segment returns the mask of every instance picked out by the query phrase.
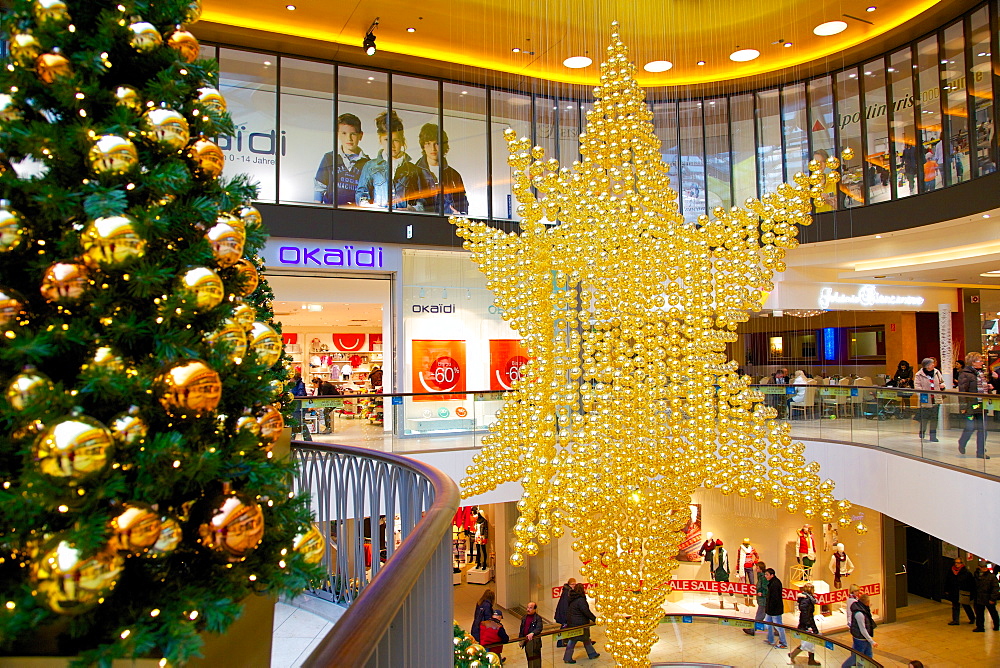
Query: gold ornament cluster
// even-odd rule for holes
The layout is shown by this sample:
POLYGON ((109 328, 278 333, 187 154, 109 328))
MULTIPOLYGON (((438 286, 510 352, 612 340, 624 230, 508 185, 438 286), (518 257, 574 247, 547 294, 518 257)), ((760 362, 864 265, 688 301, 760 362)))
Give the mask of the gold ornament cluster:
POLYGON ((805 461, 803 444, 792 442, 788 428, 726 355, 726 344, 736 340, 736 327, 760 307, 762 292, 772 291, 773 272, 784 270, 784 252, 797 246, 798 228, 811 223, 812 198, 822 196, 822 180, 804 175, 741 207, 719 208, 693 222, 684 222, 654 131, 651 112, 616 27, 580 144, 582 160, 567 168, 506 130, 521 230, 510 234, 470 219, 451 219, 482 272, 504 318, 520 333, 531 357, 462 483, 465 497, 480 494, 510 480, 523 485, 511 564, 519 566, 568 528, 581 561, 580 574, 593 586, 600 623, 607 626, 607 649, 621 666, 647 666, 693 494, 699 486, 754 499, 794 513, 850 525, 849 502, 834 500, 834 482, 820 478, 818 463, 805 461))

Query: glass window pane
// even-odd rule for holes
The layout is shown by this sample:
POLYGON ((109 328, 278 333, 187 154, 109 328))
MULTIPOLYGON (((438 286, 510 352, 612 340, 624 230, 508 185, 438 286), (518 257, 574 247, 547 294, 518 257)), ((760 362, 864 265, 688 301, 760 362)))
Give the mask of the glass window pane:
POLYGON ((937 36, 932 36, 918 43, 917 50, 917 60, 918 84, 920 92, 920 110, 918 116, 918 128, 920 135, 918 139, 918 156, 921 168, 917 173, 922 175, 922 191, 930 191, 942 186, 943 180, 941 165, 943 156, 940 140, 942 127, 942 120, 938 70, 939 62, 937 36))
POLYGON ((517 213, 518 203, 513 200, 511 184, 512 169, 507 162, 509 154, 504 132, 508 128, 514 129, 517 138, 531 138, 531 96, 503 91, 492 90, 491 95, 492 189, 494 218, 517 220, 522 219, 517 213))
POLYGON ((915 137, 914 113, 916 109, 913 93, 913 65, 910 49, 906 48, 891 55, 889 61, 888 76, 893 104, 893 117, 891 138, 896 167, 896 197, 906 197, 917 193, 917 185, 920 162, 915 137))
POLYGON ((747 199, 757 197, 756 147, 754 125, 753 94, 736 95, 730 99, 733 175, 735 204, 742 206, 747 199))
MULTIPOLYGON (((808 88, 810 129, 813 152, 812 158, 824 165, 831 156, 836 156, 835 143, 835 126, 832 77, 825 76, 809 81, 808 88)), ((837 184, 830 180, 819 186, 822 195, 820 199, 813 197, 813 205, 817 213, 835 210, 837 205, 837 184)), ((829 174, 829 169, 824 166, 824 174, 829 174)))
POLYGON ((398 75, 392 75, 392 113, 398 120, 398 125, 393 128, 391 140, 379 140, 390 155, 392 192, 391 199, 392 208, 398 212, 417 212, 440 213, 441 199, 441 165, 423 169, 416 164, 421 155, 421 137, 437 137, 439 132, 439 81, 398 75))
POLYGON ((535 101, 535 130, 536 134, 534 145, 543 147, 545 153, 545 159, 558 158, 557 116, 558 108, 556 99, 538 96, 535 101))
POLYGON ((245 173, 259 185, 258 200, 274 202, 276 197, 276 154, 279 144, 276 128, 276 95, 277 57, 269 55, 224 48, 219 50, 220 92, 224 95, 236 129, 235 136, 217 138, 226 159, 223 176, 228 178, 245 173))
POLYGON ((984 7, 971 14, 971 50, 970 75, 972 79, 973 111, 973 121, 975 130, 973 137, 975 158, 973 167, 977 170, 976 175, 982 175, 995 171, 995 140, 993 110, 993 92, 991 72, 991 49, 988 8, 984 7))
POLYGON ((559 159, 561 167, 570 168, 573 162, 579 160, 580 108, 578 102, 571 100, 559 100, 559 159))
POLYGON ((683 209, 685 220, 689 222, 695 221, 699 215, 705 214, 706 193, 705 188, 704 151, 701 102, 687 101, 679 103, 679 112, 681 139, 681 169, 683 200, 683 209))
POLYGON ((760 187, 762 193, 775 193, 778 186, 784 181, 783 174, 779 96, 779 90, 770 90, 757 92, 758 146, 760 177, 760 187))
POLYGON ((704 109, 706 154, 705 165, 708 194, 707 208, 709 212, 718 207, 728 208, 732 206, 731 189, 731 166, 729 148, 728 105, 725 97, 707 100, 704 109))
POLYGON ((809 159, 807 129, 805 84, 800 84, 785 86, 782 90, 782 120, 785 149, 785 181, 791 183, 793 175, 799 172, 808 173, 807 164, 809 159))
POLYGON ((334 102, 334 65, 288 58, 281 58, 281 158, 279 167, 280 197, 283 202, 317 202, 332 204, 336 170, 334 102))
POLYGON ((385 73, 339 66, 337 77, 338 94, 337 145, 338 160, 334 200, 338 206, 359 206, 388 208, 388 187, 386 177, 377 178, 376 162, 366 171, 367 163, 378 156, 381 150, 378 134, 376 130, 376 118, 380 118, 384 127, 387 111, 387 77, 385 73))
POLYGON ((841 206, 848 208, 864 205, 864 181, 862 164, 863 156, 861 141, 861 114, 857 71, 853 69, 836 74, 836 94, 838 107, 840 142, 838 153, 841 160, 841 180, 840 184, 841 206), (849 149, 853 155, 847 160, 843 152, 849 149))
POLYGON ((436 148, 423 143, 424 136, 420 137, 423 155, 417 164, 423 168, 439 161, 435 151, 444 157, 441 161, 444 198, 442 207, 445 215, 467 215, 484 218, 488 216, 488 198, 486 144, 488 140, 486 117, 487 90, 483 88, 446 83, 443 90, 444 102, 444 129, 443 144, 436 148))
POLYGON ((948 152, 945 169, 948 184, 960 183, 970 178, 967 93, 967 84, 965 62, 965 45, 963 24, 961 21, 944 29, 944 50, 942 54, 941 87, 944 92, 943 109, 946 125, 948 152))
POLYGON ((678 152, 677 122, 677 105, 673 102, 658 102, 653 105, 654 131, 661 144, 660 149, 663 162, 668 166, 668 172, 671 186, 678 195, 676 205, 680 207, 681 181, 678 152))
POLYGON ((888 201, 891 197, 891 167, 889 158, 888 129, 884 61, 880 59, 865 64, 863 70, 865 101, 866 135, 864 143, 866 173, 869 203, 888 201))

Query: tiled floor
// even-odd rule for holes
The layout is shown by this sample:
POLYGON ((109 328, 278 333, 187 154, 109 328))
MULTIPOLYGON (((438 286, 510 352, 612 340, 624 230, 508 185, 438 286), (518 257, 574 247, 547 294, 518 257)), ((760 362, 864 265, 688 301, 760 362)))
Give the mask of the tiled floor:
MULTIPOLYGON (((297 668, 313 650, 319 642, 333 626, 333 622, 301 608, 280 602, 276 605, 274 621, 271 668, 297 668)), ((337 608, 330 603, 330 616, 336 616, 337 608)))

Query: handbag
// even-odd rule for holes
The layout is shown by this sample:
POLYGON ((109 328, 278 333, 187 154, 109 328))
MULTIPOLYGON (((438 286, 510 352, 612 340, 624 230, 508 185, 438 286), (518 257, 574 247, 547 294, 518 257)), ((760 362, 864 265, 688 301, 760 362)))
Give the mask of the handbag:
POLYGON ((963 591, 959 591, 959 604, 965 606, 972 605, 971 592, 963 591))

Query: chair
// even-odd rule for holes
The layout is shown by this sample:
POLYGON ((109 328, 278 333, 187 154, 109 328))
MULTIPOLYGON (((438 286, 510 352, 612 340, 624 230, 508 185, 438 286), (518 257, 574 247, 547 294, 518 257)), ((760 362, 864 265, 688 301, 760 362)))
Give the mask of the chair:
MULTIPOLYGON (((864 391, 859 389, 856 396, 854 395, 850 396, 851 412, 852 416, 858 417, 862 414, 864 399, 864 391)), ((871 379, 868 377, 859 377, 851 384, 855 387, 862 387, 871 386, 871 379)))
POLYGON ((804 417, 808 414, 808 410, 812 410, 815 417, 816 405, 816 400, 817 384, 815 380, 811 378, 805 386, 805 395, 802 402, 791 401, 790 406, 790 415, 794 418, 796 412, 802 412, 804 417))
MULTIPOLYGON (((845 394, 838 394, 834 396, 824 396, 821 403, 825 410, 828 408, 832 410, 835 415, 840 416, 848 409, 848 396, 845 394)), ((840 379, 839 383, 831 383, 831 386, 847 388, 850 384, 850 378, 845 377, 840 379)))

